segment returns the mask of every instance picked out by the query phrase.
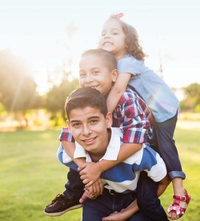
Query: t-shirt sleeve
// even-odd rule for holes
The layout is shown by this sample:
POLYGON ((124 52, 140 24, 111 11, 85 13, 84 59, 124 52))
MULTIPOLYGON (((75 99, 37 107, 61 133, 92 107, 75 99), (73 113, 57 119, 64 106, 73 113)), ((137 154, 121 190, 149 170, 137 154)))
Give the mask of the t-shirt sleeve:
POLYGON ((122 73, 129 73, 133 75, 137 75, 141 73, 141 66, 143 61, 135 59, 136 58, 130 57, 125 57, 121 59, 118 62, 117 66, 119 74, 122 73))
POLYGON ((167 172, 166 166, 163 160, 157 152, 152 149, 152 148, 147 145, 146 146, 144 149, 143 156, 141 163, 143 167, 144 171, 146 171, 148 176, 153 180, 153 181, 158 182, 164 178, 166 176, 167 172))

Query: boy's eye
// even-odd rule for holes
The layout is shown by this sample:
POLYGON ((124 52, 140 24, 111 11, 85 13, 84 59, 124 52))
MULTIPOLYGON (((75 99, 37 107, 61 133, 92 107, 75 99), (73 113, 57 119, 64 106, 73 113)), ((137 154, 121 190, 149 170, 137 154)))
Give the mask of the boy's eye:
POLYGON ((79 73, 79 77, 82 78, 86 76, 86 74, 84 73, 79 73))
POLYGON ((78 123, 73 123, 72 126, 76 128, 80 126, 82 124, 78 123))
POLYGON ((92 120, 91 119, 90 124, 95 124, 99 121, 95 120, 92 120))
POLYGON ((98 70, 94 70, 93 73, 95 75, 96 75, 100 72, 98 70))

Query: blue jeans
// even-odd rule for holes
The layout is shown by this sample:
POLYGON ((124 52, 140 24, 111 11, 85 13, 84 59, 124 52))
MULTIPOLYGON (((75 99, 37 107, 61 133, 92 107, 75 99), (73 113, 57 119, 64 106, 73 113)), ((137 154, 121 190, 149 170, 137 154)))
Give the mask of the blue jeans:
POLYGON ((140 177, 138 182, 137 191, 137 201, 139 208, 141 212, 146 218, 149 221, 168 221, 167 215, 166 214, 162 206, 158 197, 157 196, 157 190, 158 184, 148 177, 146 172, 141 172, 140 177))
POLYGON ((171 179, 178 177, 184 179, 185 179, 185 174, 182 170, 182 167, 179 158, 178 152, 173 138, 177 120, 177 114, 172 118, 161 123, 155 122, 154 121, 153 130, 155 145, 156 147, 154 148, 161 156, 166 164, 167 170, 171 179))
POLYGON ((68 179, 68 181, 65 185, 65 191, 62 193, 66 196, 64 197, 68 199, 77 198, 81 198, 82 195, 84 191, 84 185, 81 179, 80 178, 79 172, 77 172, 77 171, 70 168, 69 167, 69 171, 67 175, 68 179))
POLYGON ((66 166, 69 167, 69 171, 67 175, 68 181, 65 185, 65 191, 62 193, 66 196, 64 197, 71 200, 73 198, 81 198, 82 195, 84 191, 84 185, 81 179, 80 178, 79 172, 77 170, 77 166, 74 162, 64 163, 63 160, 63 154, 64 148, 60 145, 57 152, 57 156, 60 162, 66 166))
MULTIPOLYGON (((136 193, 132 192, 127 194, 122 194, 114 192, 109 192, 108 190, 104 188, 103 194, 98 197, 94 200, 87 199, 83 204, 82 217, 82 221, 102 221, 102 218, 108 216, 115 211, 121 211, 122 209, 127 207, 136 197, 136 193)), ((145 218, 141 212, 138 212, 131 217, 126 221, 147 221, 149 220, 145 218)))

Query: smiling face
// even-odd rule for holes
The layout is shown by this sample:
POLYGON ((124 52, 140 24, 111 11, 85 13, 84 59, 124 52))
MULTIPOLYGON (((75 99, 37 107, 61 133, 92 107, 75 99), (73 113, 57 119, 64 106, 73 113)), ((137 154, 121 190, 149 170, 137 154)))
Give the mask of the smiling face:
POLYGON ((105 22, 103 28, 100 39, 99 43, 99 47, 105 50, 110 52, 114 55, 117 60, 121 58, 125 55, 127 54, 127 52, 125 40, 126 37, 123 30, 121 24, 116 20, 118 19, 109 19, 109 20, 105 22))
POLYGON ((89 87, 94 88, 98 90, 104 95, 105 95, 109 92, 111 88, 113 83, 115 82, 117 78, 117 74, 118 74, 116 69, 112 70, 109 70, 109 66, 108 68, 102 58, 94 54, 87 54, 82 57, 79 64, 79 81, 80 87, 89 87))
POLYGON ((97 161, 104 155, 110 139, 110 133, 107 129, 111 127, 112 121, 112 117, 111 113, 107 113, 106 117, 101 113, 99 109, 92 107, 86 107, 84 108, 78 108, 71 110, 69 117, 68 126, 70 130, 71 133, 76 141, 88 152, 89 152, 92 159, 97 161))

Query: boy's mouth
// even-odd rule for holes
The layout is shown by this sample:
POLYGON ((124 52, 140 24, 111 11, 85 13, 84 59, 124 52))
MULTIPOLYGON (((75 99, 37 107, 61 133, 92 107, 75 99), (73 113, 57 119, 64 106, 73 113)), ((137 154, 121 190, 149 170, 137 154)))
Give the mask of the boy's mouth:
POLYGON ((96 86, 90 86, 90 88, 97 89, 98 85, 94 85, 96 86))
POLYGON ((88 144, 92 144, 96 139, 98 137, 95 137, 91 138, 82 140, 84 143, 88 145, 88 144))

